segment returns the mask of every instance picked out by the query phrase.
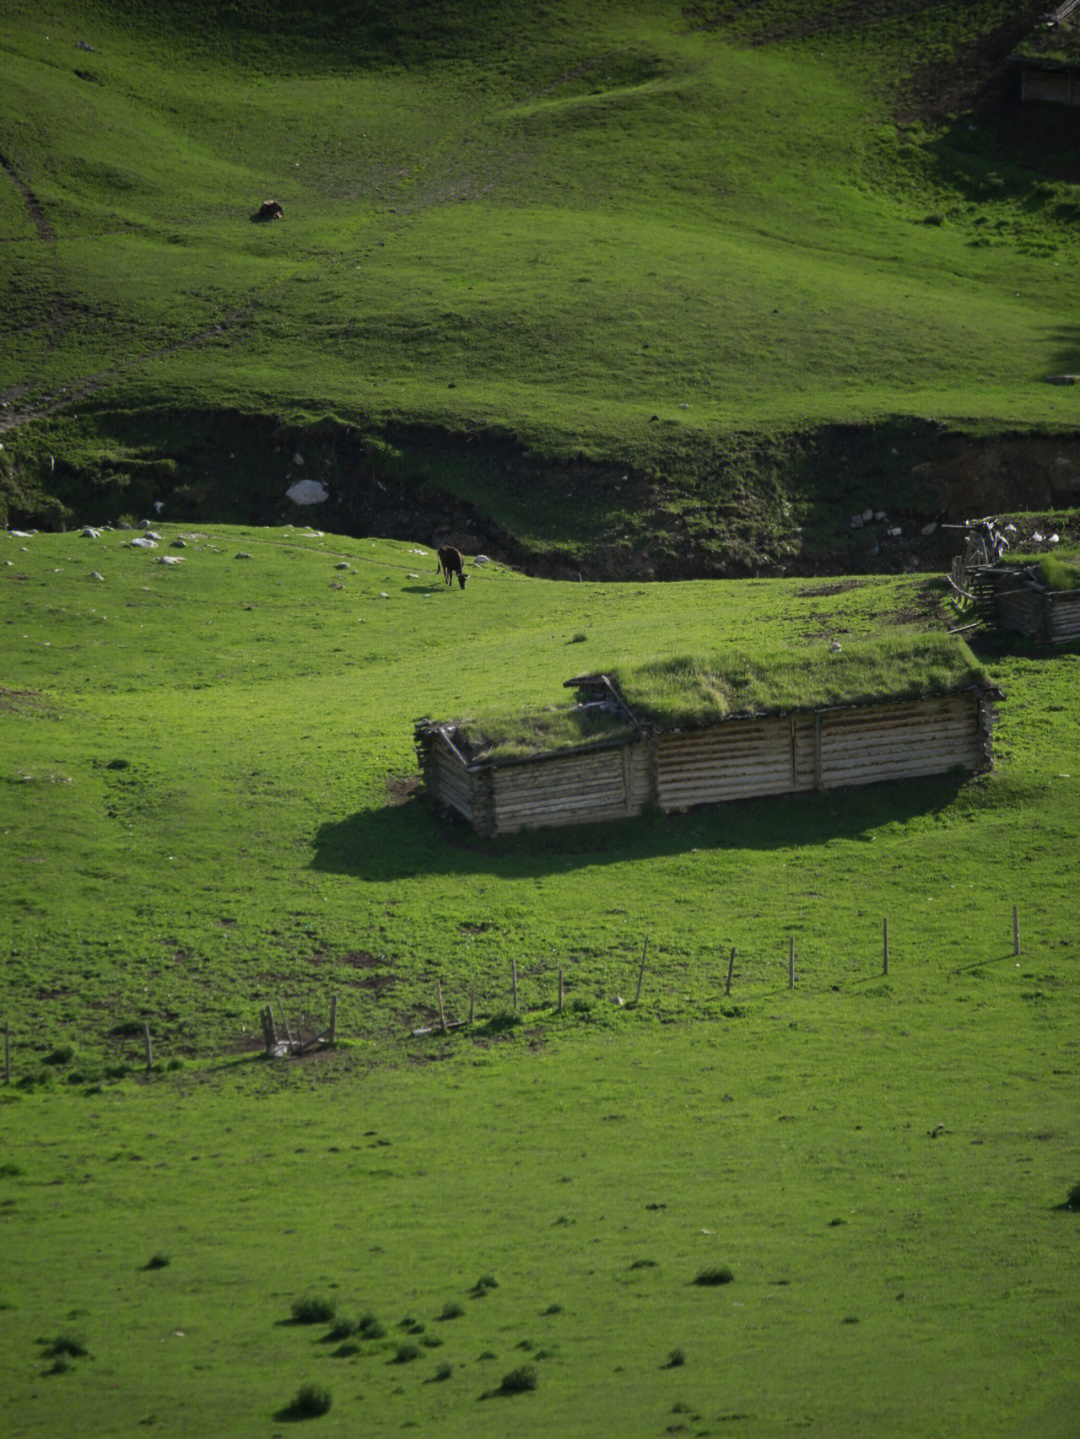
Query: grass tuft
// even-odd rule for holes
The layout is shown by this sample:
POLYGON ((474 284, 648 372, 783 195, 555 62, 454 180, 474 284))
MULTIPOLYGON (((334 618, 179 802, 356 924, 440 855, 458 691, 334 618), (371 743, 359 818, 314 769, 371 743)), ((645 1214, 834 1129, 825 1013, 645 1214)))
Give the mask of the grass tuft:
POLYGON ((299 1420, 320 1417, 328 1413, 332 1406, 332 1397, 329 1390, 315 1384, 305 1384, 299 1389, 289 1405, 275 1416, 286 1419, 299 1420))
POLYGON ((335 1317, 336 1306, 334 1301, 321 1296, 303 1296, 294 1301, 291 1307, 291 1315, 294 1323, 306 1325, 331 1321, 335 1317))
POLYGON ((729 1284, 734 1278, 734 1273, 728 1265, 712 1267, 699 1271, 693 1281, 694 1285, 705 1286, 719 1286, 729 1284))
POLYGON ((534 1390, 538 1387, 538 1378, 535 1368, 529 1364, 510 1371, 504 1375, 498 1387, 498 1393, 505 1395, 511 1395, 528 1392, 534 1390))

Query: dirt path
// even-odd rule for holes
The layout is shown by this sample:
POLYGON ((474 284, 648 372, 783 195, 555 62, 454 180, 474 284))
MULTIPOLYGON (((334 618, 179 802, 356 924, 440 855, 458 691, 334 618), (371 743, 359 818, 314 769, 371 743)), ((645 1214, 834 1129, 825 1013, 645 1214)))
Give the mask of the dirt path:
POLYGON ((56 242, 56 235, 46 216, 44 209, 31 188, 20 176, 9 157, 0 152, 0 166, 7 174, 21 195, 32 223, 40 240, 51 244, 56 242))

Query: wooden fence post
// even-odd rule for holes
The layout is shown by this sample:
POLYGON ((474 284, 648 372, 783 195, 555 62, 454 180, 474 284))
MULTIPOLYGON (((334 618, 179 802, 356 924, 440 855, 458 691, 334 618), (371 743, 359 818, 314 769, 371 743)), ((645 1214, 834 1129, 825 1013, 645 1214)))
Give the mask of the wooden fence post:
POLYGON ((558 972, 558 1012, 562 1014, 564 1006, 564 972, 561 967, 558 972))
POLYGON ((1019 956, 1021 952, 1020 943, 1018 913, 1017 907, 1014 905, 1012 910, 1013 928, 1014 955, 1019 956))
POLYGON ((441 1031, 445 1035, 447 1031, 441 986, 441 981, 437 981, 437 997, 441 1031))
POLYGON ((649 940, 649 935, 646 935, 643 951, 640 964, 637 986, 634 1003, 637 1004, 640 998, 645 967, 647 951, 649 940))
POLYGON ((332 994, 330 1004, 329 1037, 329 1042, 332 1046, 336 1040, 337 994, 332 994))
POLYGON ((148 1023, 144 1022, 143 1028, 144 1032, 145 1049, 146 1067, 148 1071, 152 1068, 153 1058, 152 1041, 148 1023))
POLYGON ((518 1008, 518 979, 516 959, 512 959, 512 997, 513 1009, 516 1014, 518 1008))
POLYGON ((888 920, 886 915, 883 920, 883 974, 888 976, 889 954, 888 920))
POLYGON ((730 997, 733 974, 733 968, 737 949, 733 946, 731 950, 728 967, 726 980, 725 995, 730 997))
POLYGON ((10 1027, 8 1022, 5 1022, 4 1031, 5 1082, 5 1084, 11 1084, 10 1040, 10 1027))
POLYGON ((294 1045, 291 1033, 286 1016, 283 1004, 279 998, 278 1004, 283 1027, 290 1052, 294 1050, 294 1045))
POLYGON ((470 992, 469 1017, 469 1021, 470 1026, 474 1022, 475 1006, 475 991, 473 988, 470 992))
POLYGON ((789 990, 795 989, 795 947, 793 935, 789 940, 789 990))

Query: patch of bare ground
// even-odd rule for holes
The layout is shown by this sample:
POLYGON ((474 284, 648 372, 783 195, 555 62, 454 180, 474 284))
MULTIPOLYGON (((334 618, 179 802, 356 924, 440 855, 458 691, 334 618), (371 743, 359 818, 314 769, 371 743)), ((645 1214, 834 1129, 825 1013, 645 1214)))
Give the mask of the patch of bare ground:
POLYGON ((866 581, 855 579, 851 579, 832 583, 823 584, 802 589, 796 592, 799 598, 810 598, 834 595, 856 589, 865 585, 866 581))
POLYGON ((416 776, 391 775, 386 778, 385 787, 388 798, 393 805, 402 805, 407 803, 414 795, 421 783, 420 777, 416 776))
MULTIPOLYGON (((51 715, 55 713, 54 707, 42 693, 28 689, 16 689, 0 686, 0 712, 18 714, 51 715)), ((18 576, 14 578, 25 578, 18 576)))

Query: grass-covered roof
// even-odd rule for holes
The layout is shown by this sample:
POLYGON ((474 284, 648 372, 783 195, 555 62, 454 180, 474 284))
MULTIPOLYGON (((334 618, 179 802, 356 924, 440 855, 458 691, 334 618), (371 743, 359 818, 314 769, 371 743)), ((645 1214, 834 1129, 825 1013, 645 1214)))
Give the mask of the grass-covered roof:
POLYGON ((512 716, 483 717, 461 721, 456 728, 456 740, 468 759, 514 759, 574 746, 607 744, 628 737, 638 726, 666 728, 697 727, 732 719, 793 711, 916 699, 992 685, 988 675, 962 640, 947 634, 909 634, 845 643, 836 651, 829 643, 783 648, 733 648, 708 654, 679 655, 617 665, 567 683, 593 695, 606 691, 604 676, 608 677, 627 709, 593 705, 558 707, 512 716))

